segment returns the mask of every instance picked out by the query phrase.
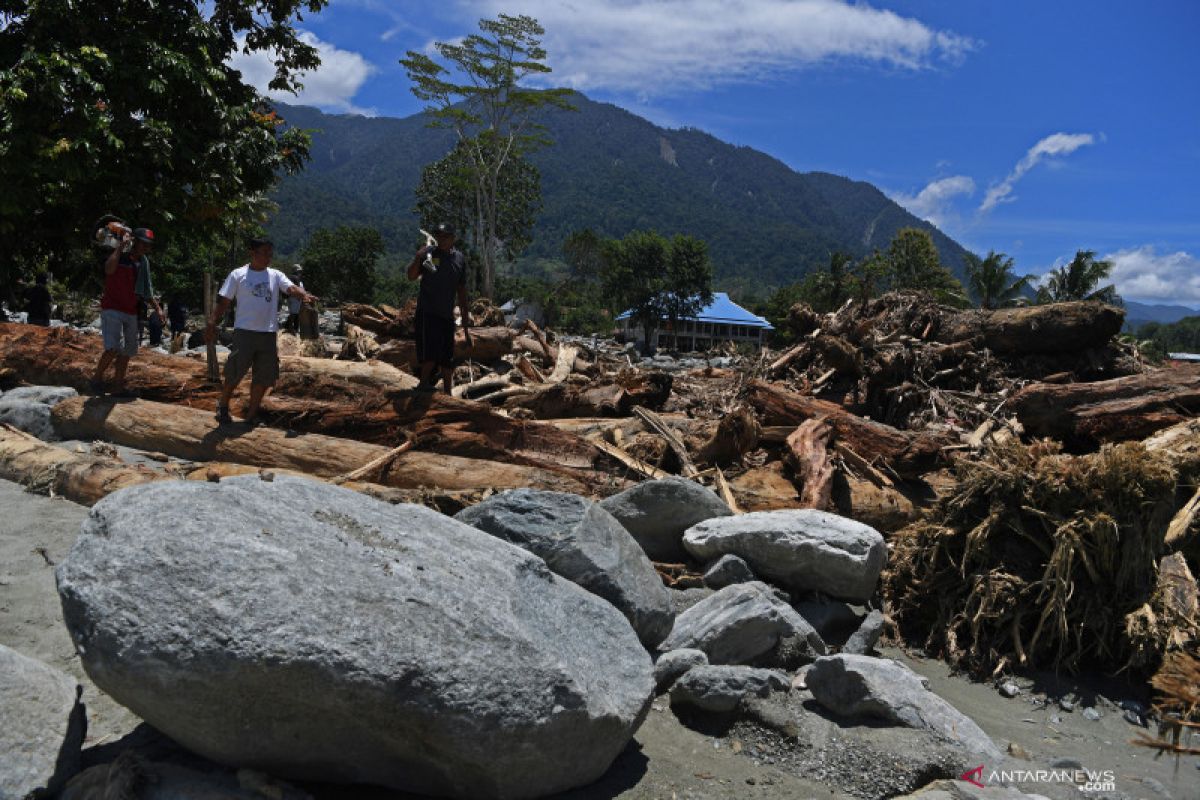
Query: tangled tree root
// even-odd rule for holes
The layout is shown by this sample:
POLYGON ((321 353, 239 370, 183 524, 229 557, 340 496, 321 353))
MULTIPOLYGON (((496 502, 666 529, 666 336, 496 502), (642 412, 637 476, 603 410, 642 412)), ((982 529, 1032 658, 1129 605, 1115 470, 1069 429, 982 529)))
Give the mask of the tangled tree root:
POLYGON ((1193 492, 1200 472, 1200 457, 1186 449, 1152 449, 1141 443, 1122 443, 1085 456, 1063 455, 1057 443, 1041 442, 1028 446, 1013 443, 996 447, 978 461, 959 461, 957 491, 941 500, 926 518, 899 531, 893 542, 892 564, 885 578, 885 591, 902 634, 959 667, 994 674, 1016 666, 1063 668, 1129 669, 1148 674, 1158 668, 1167 649, 1199 641, 1195 603, 1186 602, 1187 587, 1194 593, 1196 584, 1182 553, 1167 563, 1166 529, 1193 492))

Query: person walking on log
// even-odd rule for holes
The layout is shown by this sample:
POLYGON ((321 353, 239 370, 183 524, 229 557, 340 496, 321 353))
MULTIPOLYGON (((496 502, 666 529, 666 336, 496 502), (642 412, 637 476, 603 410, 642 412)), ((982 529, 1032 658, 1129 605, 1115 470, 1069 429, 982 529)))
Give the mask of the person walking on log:
POLYGON ((456 296, 462 317, 462 325, 468 348, 473 347, 466 291, 466 267, 464 255, 455 247, 455 233, 452 227, 444 222, 434 228, 435 246, 420 247, 406 270, 409 280, 420 280, 420 284, 414 321, 417 356, 420 374, 419 391, 433 392, 436 387, 435 366, 440 368, 444 391, 450 395, 452 388, 452 366, 455 333, 454 310, 456 296))
POLYGON ((253 371, 250 398, 243 421, 255 425, 263 397, 277 380, 279 371, 277 340, 279 300, 281 296, 297 297, 306 303, 314 303, 318 298, 294 284, 284 273, 269 266, 274 254, 273 244, 265 239, 253 238, 249 240, 249 263, 232 271, 221 286, 217 304, 207 322, 204 339, 209 343, 215 342, 217 322, 225 315, 231 302, 236 303, 233 339, 231 349, 225 364, 224 384, 216 415, 217 422, 232 423, 229 405, 233 393, 248 371, 253 371))
POLYGON ((119 396, 134 396, 126 385, 126 374, 129 361, 137 352, 139 336, 138 323, 138 299, 152 304, 162 317, 162 310, 153 294, 148 255, 154 245, 154 233, 148 228, 138 228, 131 231, 124 228, 119 242, 104 262, 105 280, 101 304, 101 330, 105 349, 89 385, 94 393, 104 392, 104 375, 110 365, 115 365, 114 395, 119 396))

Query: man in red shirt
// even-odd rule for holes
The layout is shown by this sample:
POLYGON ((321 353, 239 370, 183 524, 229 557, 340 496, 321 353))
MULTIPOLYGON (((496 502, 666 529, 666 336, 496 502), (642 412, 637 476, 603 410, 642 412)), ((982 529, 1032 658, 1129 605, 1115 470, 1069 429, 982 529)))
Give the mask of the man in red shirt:
POLYGON ((152 248, 154 240, 153 232, 144 227, 123 234, 121 242, 108 257, 104 264, 105 282, 101 303, 101 330, 105 348, 89 386, 98 394, 104 390, 103 378, 110 365, 115 364, 114 394, 118 396, 133 396, 126 386, 126 373, 129 361, 138 349, 138 335, 137 312, 139 271, 149 269, 146 255, 152 248), (125 245, 132 239, 132 244, 128 252, 124 252, 125 245))

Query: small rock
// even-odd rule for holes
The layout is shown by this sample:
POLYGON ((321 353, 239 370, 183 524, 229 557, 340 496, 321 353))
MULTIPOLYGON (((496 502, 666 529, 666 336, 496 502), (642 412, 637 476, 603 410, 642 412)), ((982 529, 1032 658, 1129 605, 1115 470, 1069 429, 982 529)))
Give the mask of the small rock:
POLYGON ((876 609, 871 611, 863 621, 859 627, 842 648, 843 653, 866 655, 873 651, 882 635, 885 623, 885 618, 881 611, 876 609))
POLYGON ((745 561, 734 555, 728 554, 723 556, 711 565, 704 574, 703 579, 705 585, 714 589, 720 589, 733 584, 755 581, 756 577, 745 561))
POLYGON ((1056 714, 1052 714, 1049 719, 1049 722, 1056 725, 1061 723, 1061 718, 1056 714))
POLYGON ((1053 760, 1050 765, 1054 768, 1058 769, 1079 770, 1083 770, 1083 766, 1081 762, 1076 759, 1063 757, 1053 760))
POLYGON ((709 661, 705 653, 700 650, 688 648, 680 648, 661 654, 655 662, 654 675, 656 686, 656 692, 660 693, 668 689, 679 678, 695 667, 708 665, 709 661))
POLYGON ((1021 745, 1015 742, 1010 742, 1007 749, 1008 753, 1015 758, 1026 760, 1030 760, 1030 755, 1021 745))
POLYGON ((1020 687, 1010 681, 1005 681, 999 688, 999 693, 1006 698, 1016 698, 1021 692, 1020 687))
POLYGON ((787 691, 789 684, 787 677, 778 671, 742 666, 695 666, 678 680, 671 689, 671 705, 691 705, 706 711, 721 713, 734 711, 745 697, 765 697, 773 691, 787 691))
POLYGON ((1059 699, 1059 707, 1064 711, 1068 713, 1072 713, 1076 706, 1075 702, 1066 698, 1059 699))
POLYGON ((1103 715, 1093 707, 1085 707, 1082 713, 1083 717, 1091 721, 1097 721, 1101 719, 1103 715))
POLYGON ((1126 709, 1122 712, 1125 720, 1130 724, 1141 727, 1146 727, 1147 723, 1145 718, 1132 709, 1126 709))

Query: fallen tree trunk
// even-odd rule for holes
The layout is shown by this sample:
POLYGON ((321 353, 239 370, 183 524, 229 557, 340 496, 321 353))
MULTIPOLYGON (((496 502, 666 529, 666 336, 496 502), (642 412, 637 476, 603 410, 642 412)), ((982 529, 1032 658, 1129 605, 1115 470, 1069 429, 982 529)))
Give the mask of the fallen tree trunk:
POLYGON ((415 311, 415 303, 411 303, 402 310, 385 305, 375 306, 348 302, 341 307, 341 316, 344 324, 351 324, 380 335, 394 338, 409 337, 413 335, 413 323, 415 311))
MULTIPOLYGON (((380 362, 361 363, 296 357, 281 358, 281 374, 273 394, 264 401, 263 412, 271 422, 302 431, 331 435, 394 446, 404 430, 419 440, 421 450, 567 471, 569 477, 600 482, 602 475, 585 476, 602 458, 599 451, 573 434, 531 421, 509 419, 494 413, 486 405, 408 391, 417 385, 415 377, 380 362)), ((64 329, 0 323, 0 370, 9 370, 13 377, 31 384, 72 386, 84 391, 102 351, 101 338, 64 329)), ((208 382, 203 361, 143 352, 130 363, 129 382, 146 399, 212 410, 216 407, 220 386, 208 382)))
MULTIPOLYGON (((505 327, 471 328, 472 345, 468 347, 463 330, 457 329, 455 333, 454 359, 461 362, 470 359, 487 362, 497 360, 512 351, 513 332, 505 327)), ((382 344, 378 357, 382 361, 403 369, 415 367, 417 363, 416 345, 415 340, 405 339, 395 339, 382 344)))
MULTIPOLYGON (((30 491, 62 497, 88 507, 114 491, 152 481, 178 479, 198 481, 212 481, 239 475, 264 473, 264 468, 227 462, 177 463, 165 465, 162 471, 152 470, 142 465, 127 464, 118 458, 73 452, 6 426, 0 426, 0 478, 20 484, 30 491)), ((358 481, 345 481, 339 485, 388 502, 421 504, 451 515, 482 500, 490 490, 448 491, 403 489, 358 481)), ((315 476, 291 470, 272 468, 269 472, 321 480, 315 476)))
MULTIPOLYGON (((218 426, 209 413, 145 401, 118 402, 110 398, 76 398, 61 402, 51 410, 55 426, 66 438, 98 438, 191 460, 226 461, 260 467, 291 469, 320 477, 331 478, 349 473, 388 453, 387 447, 315 434, 297 434, 265 427, 218 426)), ((412 450, 398 455, 387 470, 380 473, 379 484, 412 489, 427 487, 462 491, 527 487, 587 494, 585 484, 545 469, 412 450)))
POLYGON ((130 466, 114 458, 74 452, 42 442, 35 437, 5 425, 0 425, 0 478, 20 484, 40 493, 61 496, 84 505, 91 505, 108 494, 116 490, 160 479, 161 475, 143 466, 130 466))
POLYGON ((937 467, 942 458, 942 449, 956 443, 954 438, 946 434, 902 431, 884 424, 861 418, 832 403, 808 396, 797 394, 755 379, 748 384, 747 400, 759 414, 764 426, 790 425, 794 427, 810 419, 824 419, 832 429, 837 440, 869 461, 878 459, 883 466, 904 477, 916 477, 937 467))
POLYGON ((935 336, 936 341, 947 343, 976 340, 997 353, 1014 354, 1077 351, 1104 346, 1120 331, 1126 314, 1123 309, 1093 301, 1064 303, 992 310, 963 311, 945 316, 935 336))
POLYGON ((1053 384, 1041 383, 1029 385, 1014 395, 1008 405, 1029 434, 1059 439, 1073 448, 1094 446, 1101 442, 1142 439, 1155 432, 1200 414, 1200 367, 1190 365, 1156 370, 1146 373, 1093 383, 1053 384))

